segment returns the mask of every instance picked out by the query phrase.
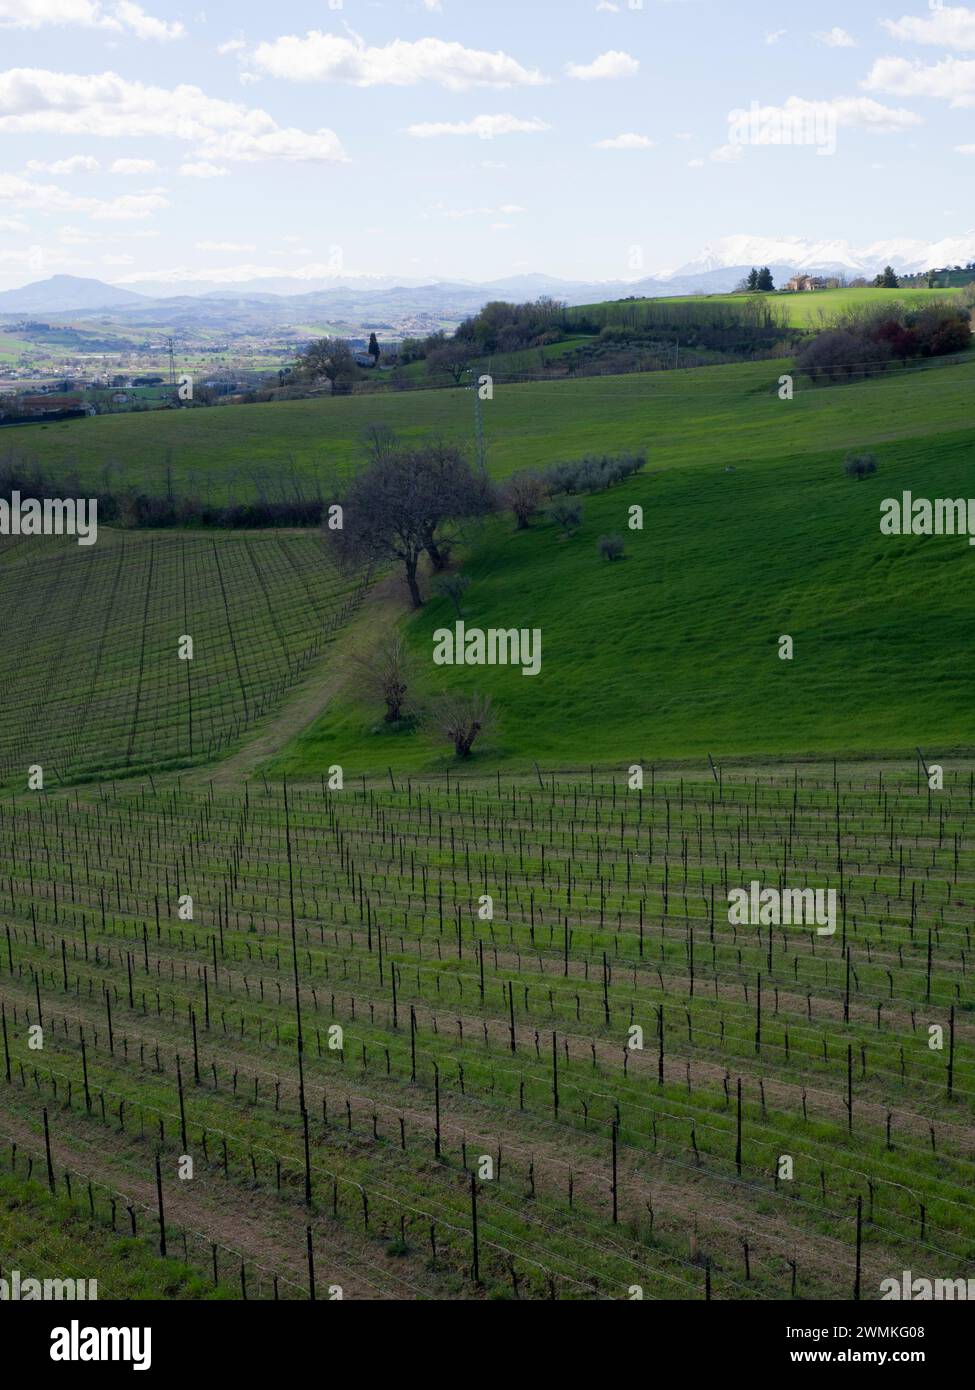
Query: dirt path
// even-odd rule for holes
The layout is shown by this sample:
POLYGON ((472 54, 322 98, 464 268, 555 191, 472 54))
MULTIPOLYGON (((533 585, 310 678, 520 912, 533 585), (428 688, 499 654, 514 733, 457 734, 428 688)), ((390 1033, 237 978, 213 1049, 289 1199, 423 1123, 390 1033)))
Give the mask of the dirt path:
POLYGON ((299 733, 315 721, 332 701, 354 682, 356 674, 352 656, 371 649, 391 633, 399 619, 408 612, 406 589, 398 572, 376 582, 369 591, 355 615, 279 707, 238 750, 216 765, 201 768, 183 776, 182 781, 189 786, 210 785, 223 790, 241 783, 255 774, 258 768, 276 755, 299 733))

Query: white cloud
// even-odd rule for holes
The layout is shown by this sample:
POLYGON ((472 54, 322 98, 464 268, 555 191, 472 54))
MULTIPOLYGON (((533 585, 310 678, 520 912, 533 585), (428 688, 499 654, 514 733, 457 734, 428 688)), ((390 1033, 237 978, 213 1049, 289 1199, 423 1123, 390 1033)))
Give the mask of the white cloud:
MULTIPOLYGON (((142 281, 180 282, 211 281, 226 283, 259 279, 285 277, 310 280, 336 278, 336 265, 327 263, 310 263, 297 267, 277 264, 263 265, 244 263, 229 266, 198 268, 181 266, 152 270, 145 270, 120 278, 119 283, 136 285, 142 281)), ((356 272, 343 269, 341 279, 356 278, 356 272)))
POLYGON ((141 175, 157 170, 158 166, 156 160, 143 158, 116 158, 110 167, 110 173, 117 175, 141 175))
POLYGON ((594 148, 620 150, 647 149, 655 146, 656 142, 646 136, 630 132, 595 142, 594 148))
POLYGON ((770 31, 765 34, 765 43, 768 45, 774 45, 778 43, 783 36, 787 33, 787 29, 781 29, 770 31))
POLYGON ((158 20, 145 12, 141 6, 129 0, 116 0, 106 6, 99 0, 0 0, 0 27, 36 29, 46 26, 76 26, 131 33, 141 39, 170 40, 183 37, 186 31, 181 23, 158 20))
POLYGON ((731 163, 739 161, 743 156, 743 146, 738 144, 727 144, 714 149, 709 156, 712 161, 723 163, 731 163))
POLYGON ((611 50, 600 55, 587 65, 582 65, 570 63, 566 64, 565 71, 570 78, 586 81, 606 79, 616 79, 632 77, 638 74, 640 63, 630 55, 621 51, 611 50))
POLYGON ((182 163, 179 167, 178 171, 181 176, 205 179, 226 176, 229 172, 226 168, 207 161, 191 161, 182 163))
POLYGON ((147 14, 141 6, 129 0, 119 0, 112 8, 116 18, 139 38, 167 41, 185 36, 185 29, 179 21, 171 23, 159 20, 147 14))
MULTIPOLYGON (((890 133, 921 124, 922 117, 904 108, 892 108, 867 97, 840 97, 822 101, 814 101, 792 96, 781 106, 753 106, 750 110, 731 113, 730 119, 738 117, 742 125, 753 124, 761 132, 772 132, 804 123, 811 128, 831 124, 837 127, 861 127, 879 133, 890 133)), ((777 139, 761 135, 752 143, 765 144, 778 143, 777 139)))
POLYGON ((703 168, 705 165, 705 161, 701 159, 695 159, 688 162, 688 168, 703 168))
POLYGON ((881 20, 882 25, 894 37, 903 41, 941 46, 961 50, 975 50, 975 10, 964 7, 946 6, 942 8, 933 7, 928 18, 905 16, 898 20, 881 20))
POLYGON ((37 183, 19 176, 0 174, 0 202, 9 202, 20 209, 32 209, 44 212, 79 212, 95 220, 138 220, 151 216, 154 211, 170 206, 163 189, 153 189, 108 200, 73 195, 55 185, 37 183))
POLYGON ((507 134, 541 132, 552 128, 537 118, 529 119, 519 118, 509 114, 494 115, 480 115, 468 121, 451 123, 447 122, 420 123, 408 127, 408 133, 417 138, 428 138, 446 135, 470 135, 488 139, 507 134))
POLYGON ((9 232, 25 234, 29 232, 30 228, 29 224, 19 219, 3 217, 0 220, 0 232, 9 232))
POLYGON ((599 0, 595 7, 597 12, 619 13, 620 7, 614 0, 599 0))
POLYGON ((31 173, 43 173, 57 175, 97 172, 101 166, 99 160, 91 156, 76 155, 64 159, 51 162, 36 160, 28 160, 26 167, 31 173))
POLYGON ((282 127, 264 110, 209 96, 197 86, 184 85, 170 89, 127 80, 112 72, 90 75, 56 73, 48 70, 19 68, 0 73, 0 133, 22 133, 109 138, 173 138, 193 144, 195 157, 205 161, 224 159, 250 161, 267 158, 288 161, 326 162, 345 159, 341 144, 334 132, 324 127, 314 132, 282 127))
POLYGON ((233 253, 250 253, 256 251, 256 245, 223 241, 200 241, 195 243, 196 249, 206 252, 233 253))
POLYGON ((954 107, 975 107, 975 61, 949 58, 930 66, 900 58, 883 58, 876 61, 862 85, 868 90, 880 91, 900 96, 916 96, 933 97, 947 101, 954 107))
POLYGON ((434 12, 442 12, 442 5, 441 0, 423 0, 424 7, 427 11, 434 12))
POLYGON ((838 48, 849 48, 857 46, 856 40, 844 29, 834 26, 831 30, 815 32, 813 36, 817 41, 829 47, 838 48))
POLYGON ((127 254, 103 254, 100 259, 104 265, 113 267, 130 265, 134 263, 134 257, 127 254))
POLYGON ((438 203, 432 210, 435 215, 444 217, 451 220, 462 220, 472 217, 495 216, 502 214, 507 216, 525 213, 526 209, 518 204, 503 204, 497 208, 490 207, 468 208, 450 208, 438 203))
POLYGON ((249 60, 265 74, 298 82, 336 82, 365 87, 379 85, 407 86, 430 81, 457 92, 473 87, 506 87, 518 85, 538 85, 546 81, 538 71, 527 69, 505 53, 465 48, 462 44, 429 37, 414 41, 395 40, 382 47, 369 47, 362 38, 351 33, 343 36, 310 31, 303 37, 288 35, 257 45, 249 60))

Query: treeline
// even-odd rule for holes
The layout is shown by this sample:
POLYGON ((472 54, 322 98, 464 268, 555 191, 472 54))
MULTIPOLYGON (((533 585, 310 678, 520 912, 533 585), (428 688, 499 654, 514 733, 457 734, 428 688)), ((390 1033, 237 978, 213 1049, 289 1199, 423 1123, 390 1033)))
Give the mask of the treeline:
POLYGON ((968 308, 946 301, 937 301, 914 308, 898 302, 881 305, 853 306, 835 319, 833 325, 805 343, 796 355, 796 366, 814 381, 833 381, 881 372, 892 366, 964 352, 971 347, 972 335, 968 308))
POLYGON ((760 297, 720 300, 701 298, 662 300, 637 299, 569 308, 564 311, 563 326, 570 333, 598 333, 602 330, 679 334, 690 343, 709 334, 736 334, 741 338, 770 334, 781 336, 791 333, 787 311, 783 305, 760 297))
POLYGON ((278 527, 312 527, 320 525, 325 504, 321 498, 292 497, 273 500, 264 496, 245 502, 213 503, 194 496, 154 495, 131 488, 114 489, 82 482, 75 473, 56 478, 44 474, 39 468, 6 459, 0 462, 0 496, 9 501, 15 491, 24 499, 84 498, 97 500, 99 522, 131 529, 181 527, 198 527, 240 529, 260 529, 278 527))
POLYGON ((486 305, 475 315, 463 321, 456 330, 455 339, 467 345, 475 355, 486 356, 544 346, 561 341, 565 335, 567 310, 564 304, 543 296, 536 301, 517 304, 503 301, 494 301, 486 305))

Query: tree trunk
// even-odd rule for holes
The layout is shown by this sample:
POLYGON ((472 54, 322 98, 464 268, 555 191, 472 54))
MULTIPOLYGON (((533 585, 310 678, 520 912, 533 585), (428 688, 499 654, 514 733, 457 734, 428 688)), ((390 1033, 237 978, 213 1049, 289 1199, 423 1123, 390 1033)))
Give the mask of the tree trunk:
POLYGON ((406 578, 414 608, 420 608, 423 604, 417 580, 417 560, 414 558, 405 562, 406 566, 406 578))

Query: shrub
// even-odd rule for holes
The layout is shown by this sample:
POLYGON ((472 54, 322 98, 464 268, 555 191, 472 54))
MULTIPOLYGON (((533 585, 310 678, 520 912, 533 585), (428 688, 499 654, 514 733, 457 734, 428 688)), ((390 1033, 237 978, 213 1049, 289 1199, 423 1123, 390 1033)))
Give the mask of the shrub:
POLYGON ((844 470, 847 476, 861 480, 866 476, 876 473, 877 465, 875 456, 871 453, 856 454, 848 453, 844 461, 844 470))
POLYGON ((550 466, 542 476, 550 495, 603 491, 641 470, 646 464, 646 455, 626 453, 618 456, 587 456, 575 461, 560 461, 550 466))
POLYGON ((542 478, 532 473, 519 473, 508 479, 502 490, 503 503, 515 516, 517 529, 525 529, 529 526, 531 518, 538 512, 546 494, 546 485, 542 478))
POLYGON ((613 534, 601 536, 597 544, 598 553, 605 559, 609 561, 616 561, 624 556, 624 540, 618 533, 613 534))
POLYGON ((549 507, 548 514, 551 519, 559 528, 566 539, 570 538, 582 523, 583 510, 580 503, 558 502, 549 507))
POLYGON ((453 573, 442 576, 436 580, 434 587, 439 594, 449 600, 454 608, 458 617, 463 617, 462 601, 463 596, 471 582, 469 577, 460 573, 453 573))

